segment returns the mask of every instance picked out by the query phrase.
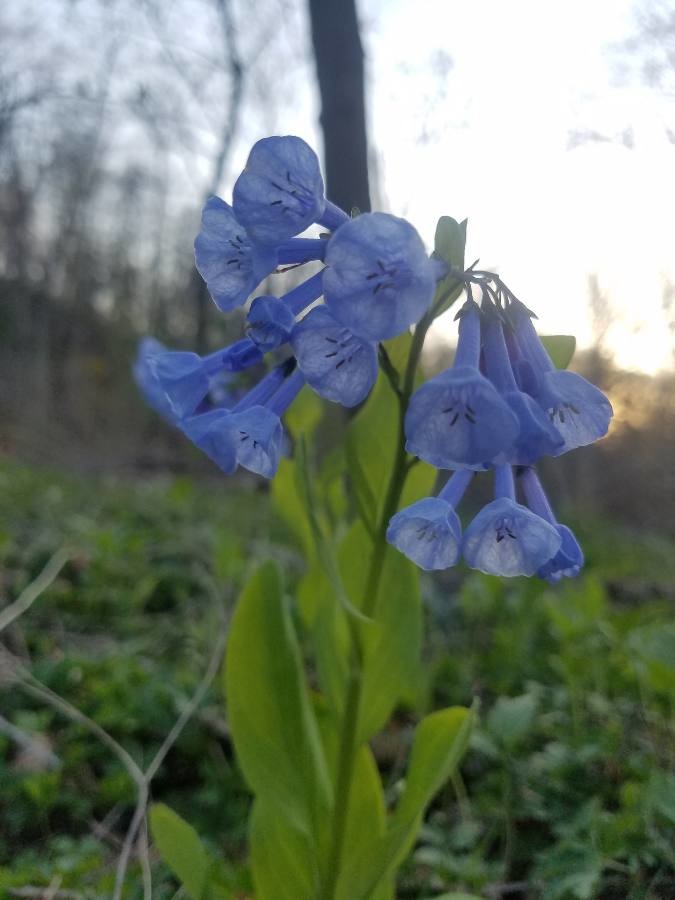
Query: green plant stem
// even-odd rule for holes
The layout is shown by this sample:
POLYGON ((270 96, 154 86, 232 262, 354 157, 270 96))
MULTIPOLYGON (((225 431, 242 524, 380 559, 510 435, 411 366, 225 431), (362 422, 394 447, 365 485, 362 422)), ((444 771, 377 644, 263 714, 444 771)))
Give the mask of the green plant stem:
MULTIPOLYGON (((334 900, 341 867, 352 783, 358 745, 357 741, 363 681, 363 649, 359 625, 349 616, 351 652, 350 671, 339 743, 332 839, 321 896, 322 900, 334 900)), ((360 609, 364 616, 371 618, 375 610, 387 547, 386 534, 388 522, 397 509, 411 463, 405 448, 404 417, 414 386, 417 367, 427 331, 434 317, 433 309, 419 323, 414 333, 406 366, 402 389, 392 381, 395 370, 383 367, 384 374, 388 377, 399 400, 399 423, 396 453, 383 508, 374 538, 374 546, 364 593, 360 609)))

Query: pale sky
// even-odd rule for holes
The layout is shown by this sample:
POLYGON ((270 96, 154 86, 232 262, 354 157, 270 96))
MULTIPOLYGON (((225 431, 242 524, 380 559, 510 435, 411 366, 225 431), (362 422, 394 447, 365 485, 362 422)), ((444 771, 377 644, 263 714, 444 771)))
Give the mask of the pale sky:
MULTIPOLYGON (((621 54, 613 48, 633 32, 632 4, 623 0, 567 0, 566 4, 526 0, 462 0, 398 0, 392 3, 363 1, 374 91, 371 103, 372 131, 390 210, 407 215, 428 241, 438 216, 469 217, 468 263, 479 255, 484 266, 496 268, 521 299, 537 311, 543 333, 575 333, 583 347, 593 340, 588 302, 588 277, 595 274, 612 304, 615 318, 606 341, 620 365, 652 372, 672 366, 672 339, 661 304, 664 280, 675 280, 675 148, 666 137, 663 120, 675 123, 675 99, 668 101, 637 82, 617 85, 616 64, 621 54), (596 130, 614 139, 608 143, 585 143, 570 150, 570 133, 578 129, 596 130), (624 147, 620 136, 630 125, 635 148, 624 147)), ((451 321, 442 330, 451 333, 451 321)))
MULTIPOLYGON (((482 266, 496 269, 518 296, 539 314, 541 333, 575 333, 581 347, 593 343, 588 280, 593 274, 611 302, 614 319, 605 340, 619 365, 652 373, 673 366, 673 345, 662 306, 662 290, 668 279, 675 280, 675 148, 666 137, 664 123, 675 125, 675 104, 634 79, 617 78, 617 66, 625 56, 617 47, 635 31, 632 0, 568 0, 564 3, 521 0, 361 0, 359 6, 368 67, 370 132, 382 208, 410 219, 430 247, 439 215, 470 219, 467 263, 480 256, 482 266), (580 130, 602 132, 610 141, 584 142, 571 148, 570 134, 580 130), (632 128, 633 149, 624 146, 621 135, 632 128)), ((316 146, 318 102, 310 79, 294 79, 295 104, 281 108, 278 128, 299 133, 316 146)), ((450 315, 436 327, 439 335, 455 335, 450 315)))
MULTIPOLYGON (((643 85, 638 77, 619 76, 619 65, 634 62, 620 45, 635 34, 635 4, 654 0, 357 0, 367 61, 369 133, 373 163, 373 206, 410 218, 431 250, 436 221, 442 214, 469 219, 468 263, 480 256, 482 266, 496 270, 519 297, 538 313, 542 333, 575 333, 582 347, 593 341, 588 278, 593 275, 611 303, 613 319, 605 340, 619 365, 652 373, 673 366, 673 336, 662 306, 663 288, 675 279, 675 149, 665 131, 675 132, 675 93, 669 98, 643 85), (606 136, 604 142, 571 142, 572 134, 591 131, 606 136)), ((239 134, 220 187, 226 199, 254 141, 269 134, 299 134, 321 153, 318 93, 310 47, 307 0, 252 0, 262 14, 255 20, 243 3, 235 3, 240 47, 248 67, 239 134)), ((221 54, 212 0, 188 0, 163 6, 164 30, 158 31, 144 6, 127 0, 115 25, 123 48, 120 108, 136 83, 155 67, 164 76, 168 49, 179 69, 195 77, 221 54)), ((222 83, 205 80, 205 94, 185 124, 186 142, 172 144, 172 189, 166 201, 176 216, 197 207, 213 166, 218 118, 210 115, 222 102, 222 83)), ((60 0, 40 0, 39 17, 31 0, 17 0, 16 10, 33 9, 34 46, 48 46, 55 32, 64 45, 58 53, 62 70, 71 60, 75 76, 99 59, 99 3, 65 4, 60 0), (91 40, 85 40, 87 22, 92 22, 91 40)), ((123 158, 135 153, 147 163, 148 146, 128 124, 114 133, 123 158)), ((455 339, 450 315, 436 333, 455 339)))

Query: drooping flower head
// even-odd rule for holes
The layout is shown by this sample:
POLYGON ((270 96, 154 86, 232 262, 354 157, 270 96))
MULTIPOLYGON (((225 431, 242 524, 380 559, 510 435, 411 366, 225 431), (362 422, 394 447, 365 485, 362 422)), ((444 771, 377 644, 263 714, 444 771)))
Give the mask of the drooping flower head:
POLYGON ((495 478, 495 499, 481 510, 468 526, 464 534, 462 548, 463 557, 469 566, 488 574, 507 576, 525 575, 531 576, 557 553, 561 544, 561 537, 551 524, 515 501, 515 491, 511 466, 504 465, 497 468, 495 478))
POLYGON ((459 560, 461 552, 461 523, 455 510, 473 475, 469 470, 460 470, 453 475, 438 496, 424 498, 401 510, 391 518, 387 531, 387 541, 423 569, 428 571, 445 569, 454 566, 459 560))
POLYGON ((233 209, 221 199, 214 196, 207 201, 202 214, 202 228, 195 241, 195 262, 198 270, 204 280, 215 303, 223 311, 228 311, 241 305, 256 287, 273 271, 277 264, 276 248, 254 244, 245 229, 236 218, 233 209))
POLYGON ((556 583, 564 577, 576 577, 584 566, 584 557, 582 549, 572 531, 566 526, 557 521, 542 485, 534 469, 527 466, 519 472, 519 481, 522 486, 528 506, 535 513, 556 528, 561 539, 561 545, 556 554, 539 568, 537 574, 552 583, 556 583))
POLYGON ((481 333, 480 313, 476 303, 468 302, 460 313, 458 346, 453 367, 434 377, 419 388, 412 398, 405 417, 406 447, 409 452, 440 468, 468 468, 474 470, 484 470, 491 466, 498 455, 510 449, 518 435, 518 420, 495 387, 479 370, 481 333))
POLYGON ((257 474, 270 478, 276 473, 283 447, 284 434, 281 418, 304 385, 304 376, 295 367, 292 359, 273 370, 231 410, 217 410, 188 418, 180 424, 184 433, 219 466, 225 474, 231 474, 239 465, 257 474))
POLYGON ((485 371, 490 380, 510 408, 518 423, 518 431, 514 443, 498 457, 497 462, 518 465, 529 465, 535 462, 543 455, 555 455, 563 445, 563 439, 543 410, 532 397, 520 390, 516 382, 504 337, 501 312, 491 305, 486 305, 483 314, 483 350, 485 371))
POLYGON ((151 337, 144 337, 139 344, 136 357, 132 368, 134 379, 148 405, 167 421, 171 424, 176 424, 178 417, 158 380, 153 362, 154 358, 161 354, 166 353, 167 349, 162 343, 151 337))
POLYGON ((540 340, 532 323, 530 310, 517 301, 510 304, 508 313, 518 347, 529 366, 529 384, 526 388, 543 408, 563 440, 562 445, 550 454, 556 456, 571 450, 592 443, 607 433, 613 413, 611 405, 603 393, 579 374, 565 370, 556 369, 548 353, 540 340))
POLYGON ((323 181, 316 153, 301 139, 294 136, 275 136, 259 140, 251 150, 244 170, 235 184, 233 192, 233 205, 235 214, 253 240, 259 244, 269 246, 278 244, 300 233, 315 222, 321 222, 326 208, 323 181))
POLYGON ((428 257, 421 239, 416 231, 407 221, 385 213, 366 213, 342 225, 331 239, 326 254, 327 269, 324 278, 325 301, 331 314, 352 332, 369 341, 385 340, 401 333, 419 320, 431 304, 438 275, 436 268, 428 257))

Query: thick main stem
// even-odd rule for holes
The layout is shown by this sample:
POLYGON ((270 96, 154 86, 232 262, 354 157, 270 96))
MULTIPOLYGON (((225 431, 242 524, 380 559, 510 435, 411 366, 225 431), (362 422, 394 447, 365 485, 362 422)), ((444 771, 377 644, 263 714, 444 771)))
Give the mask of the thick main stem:
MULTIPOLYGON (((334 900, 340 872, 356 755, 358 748, 357 737, 363 680, 363 651, 357 623, 350 619, 351 660, 338 755, 332 842, 321 896, 322 900, 334 900)), ((374 545, 361 610, 365 616, 372 617, 376 604, 386 551, 386 533, 388 522, 397 509, 408 471, 408 465, 405 441, 404 416, 414 387, 415 375, 425 336, 434 316, 430 315, 422 319, 415 330, 406 367, 402 389, 399 393, 399 422, 397 450, 381 515, 374 537, 374 545)))

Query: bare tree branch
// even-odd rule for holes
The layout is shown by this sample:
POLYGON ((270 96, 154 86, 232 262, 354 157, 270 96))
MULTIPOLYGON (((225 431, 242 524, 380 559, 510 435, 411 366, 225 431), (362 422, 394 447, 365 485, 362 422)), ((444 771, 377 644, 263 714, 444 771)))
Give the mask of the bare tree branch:
POLYGON ((53 555, 37 578, 26 587, 15 601, 0 611, 0 633, 22 614, 28 610, 35 601, 54 581, 68 560, 68 554, 64 549, 60 549, 53 555))

